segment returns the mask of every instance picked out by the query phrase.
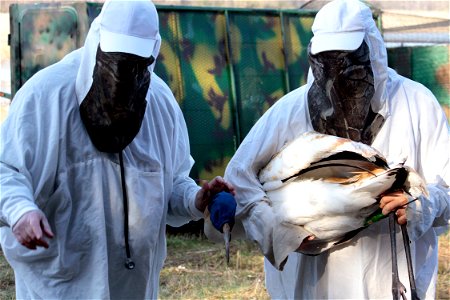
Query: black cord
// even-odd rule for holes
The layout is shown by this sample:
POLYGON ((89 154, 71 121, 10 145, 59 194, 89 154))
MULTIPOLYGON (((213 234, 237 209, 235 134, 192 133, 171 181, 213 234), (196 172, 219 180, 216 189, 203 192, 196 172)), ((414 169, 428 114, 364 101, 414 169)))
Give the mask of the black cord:
POLYGON ((128 207, 128 201, 126 185, 125 180, 125 174, 123 161, 122 150, 119 154, 120 168, 122 189, 123 195, 124 218, 124 235, 126 251, 126 255, 127 257, 125 263, 125 267, 128 269, 134 269, 135 265, 131 258, 129 242, 129 230, 128 207))

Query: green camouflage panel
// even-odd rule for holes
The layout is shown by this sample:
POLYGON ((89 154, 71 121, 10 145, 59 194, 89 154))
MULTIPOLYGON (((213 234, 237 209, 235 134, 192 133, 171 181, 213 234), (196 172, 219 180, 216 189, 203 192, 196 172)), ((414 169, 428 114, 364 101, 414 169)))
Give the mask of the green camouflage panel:
POLYGON ((11 46, 12 71, 14 75, 13 82, 12 93, 14 94, 23 83, 35 73, 44 67, 49 65, 59 60, 70 51, 75 50, 79 46, 77 43, 78 35, 76 31, 78 18, 76 10, 72 7, 68 6, 57 8, 47 8, 44 6, 38 10, 32 6, 21 8, 20 11, 18 6, 11 6, 10 16, 19 16, 20 22, 11 24, 11 35, 18 37, 19 41, 12 41, 11 46))
POLYGON ((183 112, 187 125, 190 137, 191 151, 196 163, 191 175, 194 178, 210 179, 215 176, 224 174, 225 168, 234 152, 235 148, 235 130, 233 122, 230 77, 230 69, 227 62, 226 45, 225 14, 219 11, 208 11, 190 10, 184 11, 159 9, 162 44, 160 55, 155 70, 170 86, 183 112))
POLYGON ((307 73, 309 66, 307 54, 307 50, 309 42, 312 37, 312 31, 311 29, 315 14, 315 12, 308 13, 306 11, 301 17, 293 13, 286 13, 283 15, 284 23, 284 34, 285 42, 284 42, 287 59, 287 66, 289 78, 288 83, 289 84, 288 89, 291 91, 305 84, 307 79, 307 73))
POLYGON ((406 47, 392 48, 388 50, 388 64, 400 74, 415 81, 419 82, 431 90, 445 111, 448 119, 450 122, 450 46, 446 45, 438 46, 406 47))
POLYGON ((37 5, 33 4, 10 5, 11 33, 10 39, 11 61, 11 87, 12 95, 34 74, 41 69, 60 60, 68 53, 82 46, 88 27, 86 22, 84 5, 80 3, 71 5, 65 4, 54 4, 45 3, 37 5))
POLYGON ((306 12, 252 11, 229 11, 228 16, 229 49, 231 58, 236 98, 236 115, 239 131, 237 132, 239 141, 246 135, 253 125, 267 109, 286 93, 305 83, 308 67, 306 48, 312 35, 311 27, 314 14, 306 12))
POLYGON ((285 77, 286 63, 283 51, 283 43, 281 25, 281 21, 278 15, 271 12, 255 12, 250 13, 240 12, 229 12, 229 35, 231 60, 234 73, 237 103, 237 115, 239 127, 239 134, 243 137, 260 117, 273 103, 287 92, 286 75, 285 77))
MULTIPOLYGON (((162 44, 155 71, 171 88, 184 114, 189 132, 192 155, 196 162, 191 174, 193 178, 210 179, 223 173, 236 148, 259 117, 278 99, 291 90, 305 83, 308 68, 306 50, 311 35, 311 26, 315 12, 307 11, 284 11, 158 6, 162 44)), ((90 24, 101 10, 101 3, 81 2, 73 4, 56 5, 44 4, 35 5, 15 4, 11 5, 11 46, 18 55, 12 56, 14 94, 21 85, 38 70, 57 61, 70 51, 82 46, 90 24), (39 53, 46 54, 39 59, 39 53)))
MULTIPOLYGON (((191 174, 193 178, 209 179, 222 174, 236 148, 260 116, 283 95, 305 83, 308 70, 307 47, 312 34, 311 29, 315 11, 293 10, 258 10, 157 6, 160 17, 160 28, 162 39, 161 51, 157 61, 155 71, 171 88, 184 114, 189 132, 192 155, 196 162, 191 174)), ((12 94, 40 69, 59 60, 67 53, 82 46, 90 24, 100 11, 102 3, 78 2, 73 4, 14 4, 10 6, 11 26, 11 52, 12 94)), ((389 63, 400 73, 429 87, 447 112, 449 111, 449 47, 434 46, 426 47, 389 49, 389 63)))

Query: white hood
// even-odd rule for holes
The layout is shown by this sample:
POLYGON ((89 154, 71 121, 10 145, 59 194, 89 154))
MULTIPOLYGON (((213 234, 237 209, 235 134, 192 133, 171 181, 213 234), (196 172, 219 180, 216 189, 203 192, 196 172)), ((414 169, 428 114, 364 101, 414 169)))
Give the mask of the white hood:
MULTIPOLYGON (((388 113, 388 108, 386 104, 387 94, 388 75, 387 54, 383 39, 372 16, 372 10, 358 0, 348 1, 337 0, 329 3, 322 8, 316 16, 313 26, 313 32, 315 35, 312 39, 312 44, 317 36, 323 34, 322 32, 316 32, 320 29, 315 25, 319 23, 327 24, 336 23, 345 24, 336 30, 334 34, 344 33, 353 29, 345 28, 344 25, 353 24, 352 20, 346 20, 346 18, 358 18, 359 24, 358 29, 364 32, 363 40, 367 43, 370 53, 370 58, 374 79, 375 92, 371 102, 373 111, 378 113, 386 117, 388 113), (336 10, 345 10, 341 13, 336 13, 336 10), (353 13, 345 11, 352 9, 353 13), (333 20, 337 18, 343 18, 338 20, 333 20), (357 10, 356 14, 354 10, 357 10)), ((314 78, 310 69, 308 75, 308 84, 312 84, 314 78)), ((357 40, 359 36, 352 34, 346 34, 346 38, 357 40)), ((353 41, 348 41, 351 45, 353 41)), ((327 50, 337 50, 333 48, 327 50)), ((328 45, 332 45, 330 42, 328 45)))
MULTIPOLYGON (((117 44, 126 43, 125 39, 129 38, 133 38, 132 32, 140 30, 139 26, 143 22, 139 23, 133 17, 134 22, 126 22, 126 18, 123 23, 120 19, 122 17, 128 17, 128 15, 116 14, 110 12, 116 7, 114 6, 131 7, 130 1, 111 0, 104 3, 102 11, 99 15, 92 23, 83 48, 82 47, 81 61, 76 80, 76 92, 78 103, 81 104, 92 84, 93 80, 92 76, 96 60, 96 55, 97 49, 100 43, 100 36, 103 31, 106 24, 114 24, 115 29, 121 31, 121 36, 117 35, 118 40, 123 37, 124 41, 117 41, 117 44)), ((154 46, 150 53, 156 59, 159 53, 161 43, 161 39, 158 28, 159 24, 156 14, 152 14, 146 21, 152 25, 151 34, 154 35, 153 39, 157 41, 151 44, 154 46)), ((147 7, 150 2, 150 9, 155 7, 151 1, 134 1, 140 5, 145 3, 147 7)), ((149 66, 150 73, 153 71, 156 61, 149 66)))

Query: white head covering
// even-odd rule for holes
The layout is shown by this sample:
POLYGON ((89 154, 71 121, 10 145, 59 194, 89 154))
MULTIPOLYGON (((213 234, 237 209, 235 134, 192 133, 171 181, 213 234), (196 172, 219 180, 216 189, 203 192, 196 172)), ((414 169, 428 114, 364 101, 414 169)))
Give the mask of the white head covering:
MULTIPOLYGON (((159 53, 161 42, 161 38, 159 32, 159 23, 157 11, 152 1, 148 0, 125 1, 123 0, 107 0, 103 5, 100 13, 98 17, 94 19, 88 32, 84 46, 82 49, 82 57, 76 80, 76 90, 77 100, 80 105, 91 87, 93 81, 92 77, 96 59, 96 54, 98 46, 105 52, 120 52, 133 54, 145 57, 149 57, 151 55, 156 59, 159 53)), ((155 63, 149 65, 149 72, 153 71, 155 63)))
POLYGON ((370 9, 358 1, 332 1, 321 9, 317 14, 312 29, 314 36, 311 41, 311 51, 313 55, 323 51, 342 50, 350 51, 355 50, 360 46, 365 35, 365 31, 364 20, 372 17, 372 13, 370 9))
POLYGON ((150 57, 159 38, 159 24, 157 12, 153 3, 148 0, 142 0, 140 1, 109 1, 104 4, 100 17, 100 46, 103 52, 121 52, 133 54, 145 57, 150 57))
MULTIPOLYGON (((316 54, 324 51, 341 50, 355 50, 360 46, 363 40, 366 42, 369 48, 371 65, 374 76, 375 93, 371 101, 372 109, 377 112, 386 117, 389 113, 386 103, 387 95, 388 76, 387 53, 382 36, 375 23, 371 9, 359 0, 335 0, 323 6, 316 15, 312 28, 314 36, 311 40, 311 53, 316 54)), ((313 75, 311 71, 308 74, 308 83, 312 82, 313 75)))

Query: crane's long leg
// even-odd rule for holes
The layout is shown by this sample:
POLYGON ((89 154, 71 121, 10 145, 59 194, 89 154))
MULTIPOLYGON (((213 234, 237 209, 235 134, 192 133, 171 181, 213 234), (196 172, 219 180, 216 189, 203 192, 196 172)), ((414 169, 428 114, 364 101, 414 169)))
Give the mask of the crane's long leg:
POLYGON ((398 273, 397 253, 396 244, 396 227, 395 212, 391 212, 389 215, 389 221, 390 235, 391 245, 392 267, 392 292, 394 300, 398 300, 401 295, 403 300, 406 300, 406 289, 400 281, 398 273))
POLYGON ((413 300, 419 300, 419 298, 417 294, 414 275, 411 254, 410 243, 409 236, 407 231, 406 224, 402 224, 401 227, 404 245, 407 261, 408 270, 409 282, 410 280, 411 298, 413 300))

